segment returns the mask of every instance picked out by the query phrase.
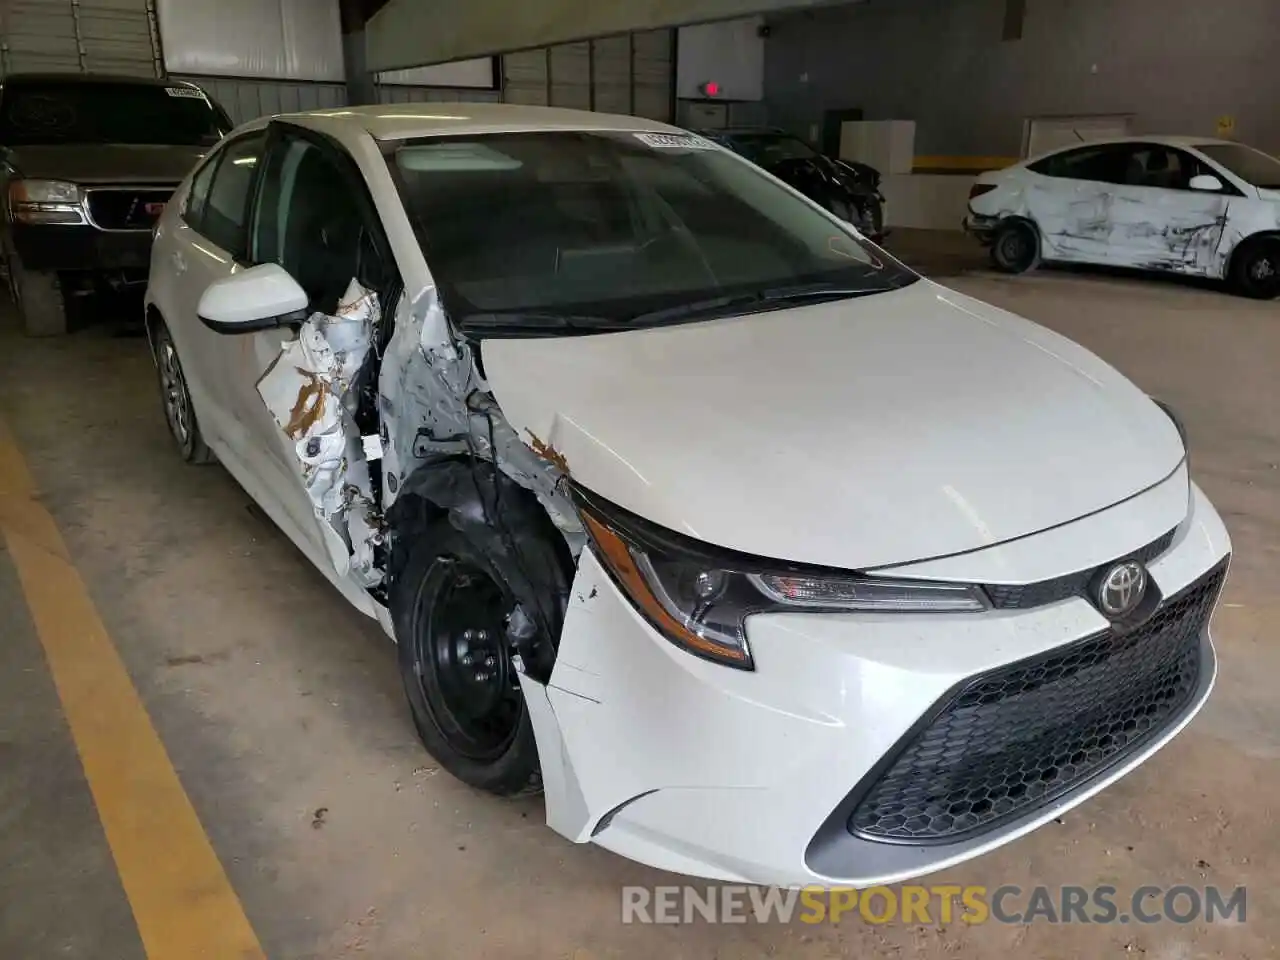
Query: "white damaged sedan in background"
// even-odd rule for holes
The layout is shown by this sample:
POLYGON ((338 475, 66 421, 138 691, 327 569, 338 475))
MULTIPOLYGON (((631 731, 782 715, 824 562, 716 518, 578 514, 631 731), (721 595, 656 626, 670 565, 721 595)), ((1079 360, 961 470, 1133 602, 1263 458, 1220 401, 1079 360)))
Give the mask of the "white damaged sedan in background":
POLYGON ((1042 261, 1104 265, 1224 280, 1238 293, 1261 300, 1280 296, 1280 160, 1238 142, 1192 137, 1147 137, 1121 140, 1101 140, 1054 151, 1010 167, 980 175, 971 189, 965 228, 990 248, 994 265, 1007 273, 1022 273, 1042 261))
POLYGON ((1073 807, 1146 760, 1190 721, 1207 698, 1217 670, 1208 626, 1228 569, 1229 536, 1190 475, 1177 419, 1102 361, 1054 333, 923 279, 781 182, 707 140, 647 120, 508 105, 455 105, 431 115, 416 106, 348 109, 263 119, 236 130, 178 190, 157 228, 146 313, 170 429, 188 461, 219 461, 345 596, 394 636, 413 719, 427 750, 463 782, 500 795, 543 789, 548 824, 564 836, 678 873, 770 884, 875 884, 923 874, 994 849, 1073 807))

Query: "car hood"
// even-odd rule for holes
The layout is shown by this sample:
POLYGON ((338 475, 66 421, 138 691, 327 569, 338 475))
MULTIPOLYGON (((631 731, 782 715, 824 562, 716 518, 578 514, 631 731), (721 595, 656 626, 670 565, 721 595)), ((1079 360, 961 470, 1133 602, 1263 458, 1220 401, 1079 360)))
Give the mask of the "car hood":
POLYGON ((23 177, 68 181, 81 184, 102 183, 138 183, 155 182, 178 183, 212 147, 204 146, 142 145, 107 144, 99 145, 66 144, 56 145, 22 146, 9 151, 8 161, 23 177))
POLYGON ((660 525, 720 546, 773 558, 859 570, 966 552, 1060 525, 1127 499, 1172 474, 1186 456, 1177 429, 1153 401, 1101 360, 1068 340, 1006 312, 922 280, 894 292, 740 317, 645 330, 562 338, 485 340, 481 348, 486 377, 507 418, 535 448, 564 464, 576 483, 660 525))

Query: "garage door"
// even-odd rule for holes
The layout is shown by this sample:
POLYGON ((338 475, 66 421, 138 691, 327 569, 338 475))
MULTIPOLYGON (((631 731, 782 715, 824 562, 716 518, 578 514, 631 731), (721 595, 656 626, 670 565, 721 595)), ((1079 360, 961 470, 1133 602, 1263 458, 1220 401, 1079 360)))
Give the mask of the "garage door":
POLYGON ((3 0, 0 4, 0 66, 5 74, 22 71, 72 71, 157 76, 160 63, 154 29, 154 17, 149 0, 3 0))
POLYGON ((672 119, 673 63, 673 30, 658 30, 649 32, 611 37, 503 55, 503 98, 506 102, 554 106, 642 116, 667 121, 672 119))

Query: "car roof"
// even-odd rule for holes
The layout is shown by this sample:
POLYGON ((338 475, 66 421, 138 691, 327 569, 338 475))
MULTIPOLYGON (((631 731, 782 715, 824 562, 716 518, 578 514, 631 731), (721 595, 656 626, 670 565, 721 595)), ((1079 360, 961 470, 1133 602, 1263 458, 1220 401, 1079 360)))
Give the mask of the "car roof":
POLYGON ((357 106, 279 115, 273 118, 315 127, 334 133, 365 132, 377 140, 395 140, 447 135, 510 132, 563 131, 642 131, 684 134, 688 132, 668 124, 643 118, 550 107, 493 103, 421 102, 396 104, 357 106))
POLYGON ((172 78, 159 78, 135 75, 95 73, 89 74, 73 72, 15 72, 5 76, 2 81, 5 85, 13 85, 17 86, 52 82, 65 83, 81 83, 89 85, 101 83, 122 84, 130 84, 143 86, 196 87, 193 83, 172 78))
POLYGON ((1236 141, 1228 140, 1205 136, 1175 135, 1138 135, 1122 137, 1090 139, 1049 150, 1029 159, 1029 161, 1083 147, 1132 144, 1151 144, 1175 147, 1194 148, 1206 145, 1241 145, 1236 141))

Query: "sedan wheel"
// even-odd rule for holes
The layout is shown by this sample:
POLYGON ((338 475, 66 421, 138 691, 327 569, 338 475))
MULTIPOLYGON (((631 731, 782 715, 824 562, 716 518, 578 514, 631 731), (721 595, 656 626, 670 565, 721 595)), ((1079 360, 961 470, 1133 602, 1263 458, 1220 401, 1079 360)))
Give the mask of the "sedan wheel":
POLYGON ((1280 240, 1262 239, 1244 243, 1232 259, 1230 279, 1235 290, 1244 296, 1256 299, 1273 299, 1280 295, 1280 240))
POLYGON ((197 464, 213 462, 214 458, 201 434, 185 377, 173 340, 166 327, 159 325, 155 332, 156 363, 162 402, 167 424, 184 460, 197 464))
POLYGON ((1034 268, 1039 263, 1040 249, 1039 236, 1033 226, 1025 221, 1015 220, 1003 224, 996 229, 991 248, 991 257, 996 268, 1005 273, 1018 274, 1026 272, 1034 268))

